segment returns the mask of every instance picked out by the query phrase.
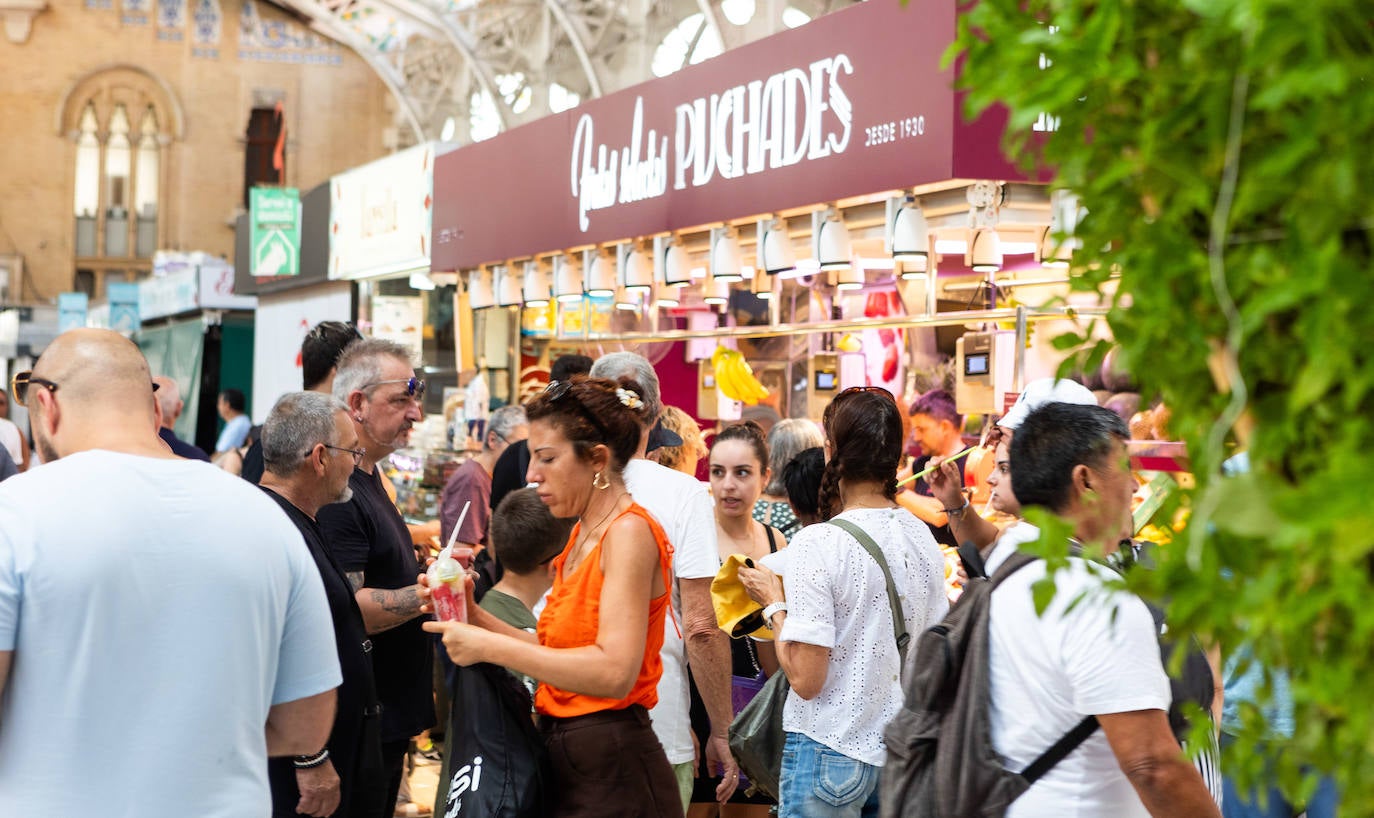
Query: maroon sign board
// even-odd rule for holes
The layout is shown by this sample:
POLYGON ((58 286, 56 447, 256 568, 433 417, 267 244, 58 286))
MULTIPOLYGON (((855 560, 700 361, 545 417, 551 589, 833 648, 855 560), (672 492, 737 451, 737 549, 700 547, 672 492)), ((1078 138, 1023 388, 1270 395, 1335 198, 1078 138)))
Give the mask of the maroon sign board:
POLYGON ((950 70, 940 69, 941 57, 955 35, 955 0, 870 0, 658 79, 620 91, 441 156, 436 160, 433 226, 433 269, 458 270, 582 245, 609 242, 954 178, 1023 179, 998 151, 1002 117, 964 124, 950 70))

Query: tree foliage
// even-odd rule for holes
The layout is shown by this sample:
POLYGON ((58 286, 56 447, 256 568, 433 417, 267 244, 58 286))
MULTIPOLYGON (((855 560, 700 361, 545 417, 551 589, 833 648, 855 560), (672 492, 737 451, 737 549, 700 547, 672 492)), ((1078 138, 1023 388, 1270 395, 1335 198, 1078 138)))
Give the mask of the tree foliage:
MULTIPOLYGON (((947 59, 962 58, 969 114, 999 103, 1010 109, 1009 148, 1028 163, 1055 168, 1056 185, 1077 192, 1087 213, 1076 229, 1075 287, 1098 290, 1114 272, 1120 275, 1109 325, 1144 393, 1161 397, 1172 410, 1172 435, 1187 442, 1197 484, 1178 499, 1190 514, 1189 524, 1165 550, 1159 569, 1131 579, 1147 595, 1169 599, 1169 627, 1211 638, 1232 656, 1250 652, 1263 667, 1291 671, 1297 728, 1276 769, 1261 771, 1254 746, 1265 730, 1258 713, 1246 711, 1247 731, 1225 760, 1227 772, 1273 780, 1302 796, 1301 764, 1333 772, 1343 788, 1342 815, 1374 814, 1374 710, 1362 695, 1374 687, 1374 500, 1374 381, 1371 246, 1374 235, 1374 28, 1368 4, 1327 0, 983 0, 961 9, 958 38, 947 59), (1244 477, 1221 477, 1222 462, 1238 448, 1248 449, 1252 470, 1244 477), (1031 125, 1044 111, 1058 118, 1059 128, 1048 136, 1032 134, 1031 125)), ((1078 352, 1099 359, 1103 350, 1095 346, 1078 352)))

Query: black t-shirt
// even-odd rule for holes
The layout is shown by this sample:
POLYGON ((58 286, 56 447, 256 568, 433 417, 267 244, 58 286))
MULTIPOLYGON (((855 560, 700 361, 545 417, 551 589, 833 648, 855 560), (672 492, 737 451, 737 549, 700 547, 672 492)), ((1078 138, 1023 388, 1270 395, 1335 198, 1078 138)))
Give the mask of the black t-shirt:
MULTIPOLYGON (((335 722, 327 745, 341 781, 342 806, 350 803, 360 764, 381 753, 376 730, 363 731, 363 718, 376 717, 377 698, 370 652, 372 648, 353 590, 342 569, 325 547, 323 536, 317 523, 289 501, 265 487, 264 492, 278 504, 300 531, 321 575, 333 623, 342 676, 338 694, 335 722)), ((299 798, 293 769, 289 759, 273 759, 272 779, 274 802, 279 813, 293 814, 299 798)))
POLYGON ((265 465, 260 435, 253 442, 242 458, 240 477, 256 485, 260 482, 265 470, 265 465))
MULTIPOLYGON (((958 543, 948 524, 941 526, 929 526, 937 542, 944 546, 957 547, 958 543)), ((933 496, 925 477, 914 482, 912 489, 917 494, 929 497, 933 496)), ((926 455, 916 460, 912 467, 913 473, 919 473, 928 467, 932 456, 926 455)), ((960 458, 956 463, 959 473, 960 486, 964 485, 964 466, 966 462, 966 458, 960 458)))
MULTIPOLYGON (((406 524, 382 487, 380 474, 355 469, 348 482, 354 494, 351 502, 328 505, 319 510, 318 522, 330 552, 344 572, 363 572, 365 588, 399 589, 415 584, 420 569, 406 524)), ((432 695, 432 646, 417 617, 399 626, 373 635, 373 659, 378 697, 382 706, 382 741, 395 741, 415 736, 435 723, 432 695)))

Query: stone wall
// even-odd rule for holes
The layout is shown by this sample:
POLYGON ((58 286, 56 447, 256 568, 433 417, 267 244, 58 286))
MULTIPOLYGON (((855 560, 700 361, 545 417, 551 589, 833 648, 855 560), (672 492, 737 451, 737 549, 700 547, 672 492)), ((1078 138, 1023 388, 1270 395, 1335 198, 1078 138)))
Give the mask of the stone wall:
MULTIPOLYGON (((286 184, 306 191, 339 172, 381 157, 393 106, 384 85, 355 53, 324 39, 278 9, 256 0, 50 0, 49 7, 35 18, 26 42, 0 41, 0 255, 20 254, 25 268, 23 291, 10 294, 10 303, 46 303, 73 287, 76 268, 74 197, 77 124, 89 98, 148 100, 159 108, 162 167, 159 209, 159 248, 203 250, 233 258, 233 217, 243 201, 244 137, 252 108, 282 100, 287 128, 286 184)), ((135 139, 140 117, 130 110, 135 139)))

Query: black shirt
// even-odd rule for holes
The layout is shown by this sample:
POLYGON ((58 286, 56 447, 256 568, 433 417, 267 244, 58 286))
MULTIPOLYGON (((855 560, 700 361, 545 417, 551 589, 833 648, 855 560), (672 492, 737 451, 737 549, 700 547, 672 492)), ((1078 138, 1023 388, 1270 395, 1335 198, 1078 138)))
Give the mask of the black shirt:
POLYGON ((159 429, 159 434, 163 441, 167 443, 174 454, 187 459, 196 459, 208 462, 210 458, 202 449, 179 439, 171 429, 163 427, 159 429))
MULTIPOLYGON (((354 494, 352 501, 323 507, 317 518, 330 552, 344 572, 363 572, 363 587, 394 590, 415 584, 420 569, 407 526, 381 485, 381 474, 355 469, 348 482, 354 494)), ((397 627, 372 635, 377 694, 382 706, 381 732, 384 743, 412 737, 435 724, 432 694, 432 644, 421 626, 422 618, 418 617, 397 627)))
MULTIPOLYGON (((321 575, 333 623, 342 676, 338 694, 335 722, 327 745, 341 781, 341 801, 339 814, 347 814, 360 760, 381 752, 376 730, 363 731, 363 719, 376 716, 377 700, 371 656, 371 646, 353 590, 343 570, 325 546, 323 536, 317 523, 284 497, 264 487, 264 492, 280 506, 301 533, 321 575)), ((288 759, 273 759, 272 779, 274 802, 278 813, 293 814, 299 798, 293 767, 288 759)))
MULTIPOLYGON (((957 547, 958 543, 948 524, 939 527, 927 524, 937 542, 944 546, 957 547)), ((933 495, 924 477, 915 481, 912 490, 917 494, 929 497, 933 495)), ((928 467, 931 456, 927 455, 917 459, 912 467, 913 473, 919 473, 928 467)), ((964 484, 964 466, 966 462, 966 458, 961 458, 955 462, 959 471, 960 486, 964 484)))
POLYGON ((240 477, 256 485, 260 482, 265 470, 265 466, 260 435, 258 435, 242 458, 240 477))

